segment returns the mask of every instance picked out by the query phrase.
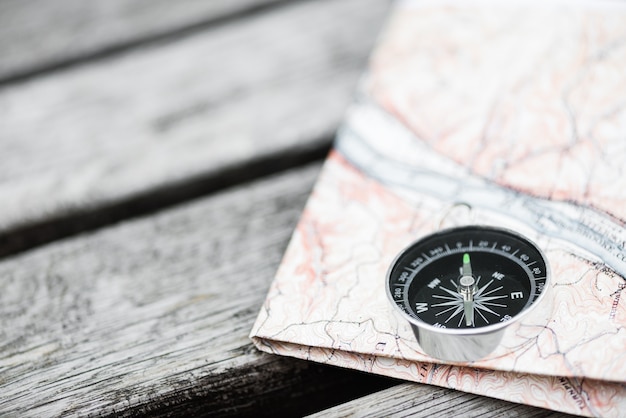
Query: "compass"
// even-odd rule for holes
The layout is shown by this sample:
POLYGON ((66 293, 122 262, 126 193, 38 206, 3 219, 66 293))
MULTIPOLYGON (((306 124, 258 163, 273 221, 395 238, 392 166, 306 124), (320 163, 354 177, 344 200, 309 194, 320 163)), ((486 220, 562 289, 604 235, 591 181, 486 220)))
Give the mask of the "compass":
POLYGON ((540 303, 548 288, 550 278, 549 265, 541 250, 527 238, 510 230, 483 226, 465 226, 440 231, 416 241, 403 250, 392 263, 387 274, 387 294, 391 301, 409 322, 420 346, 429 356, 450 361, 474 361, 485 357, 498 346, 506 328, 518 320, 540 303))

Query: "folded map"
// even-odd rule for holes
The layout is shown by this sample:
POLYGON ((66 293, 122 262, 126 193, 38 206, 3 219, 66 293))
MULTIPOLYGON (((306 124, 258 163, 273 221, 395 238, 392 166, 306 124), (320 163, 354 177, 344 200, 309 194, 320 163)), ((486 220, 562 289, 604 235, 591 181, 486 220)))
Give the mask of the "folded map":
POLYGON ((574 2, 418 1, 398 2, 378 43, 329 156, 304 211, 250 336, 258 348, 264 351, 480 394, 580 415, 618 417, 626 410, 626 99, 626 3, 615 1, 574 2), (466 224, 491 225, 514 230, 532 239, 546 254, 553 274, 547 302, 508 329, 498 348, 484 359, 464 363, 442 362, 423 353, 409 324, 389 302, 385 289, 385 274, 396 254, 418 238, 444 228, 466 224))

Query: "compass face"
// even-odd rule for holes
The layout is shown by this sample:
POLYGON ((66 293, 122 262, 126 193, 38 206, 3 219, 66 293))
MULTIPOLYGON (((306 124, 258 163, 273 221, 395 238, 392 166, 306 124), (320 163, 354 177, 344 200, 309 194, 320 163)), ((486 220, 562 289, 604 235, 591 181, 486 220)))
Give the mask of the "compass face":
POLYGON ((478 226, 472 226, 446 230, 429 236, 413 244, 403 251, 393 263, 388 273, 387 291, 394 304, 407 315, 412 323, 422 326, 463 330, 505 327, 508 321, 524 312, 540 298, 546 286, 547 274, 547 263, 540 250, 526 238, 507 230, 478 226))

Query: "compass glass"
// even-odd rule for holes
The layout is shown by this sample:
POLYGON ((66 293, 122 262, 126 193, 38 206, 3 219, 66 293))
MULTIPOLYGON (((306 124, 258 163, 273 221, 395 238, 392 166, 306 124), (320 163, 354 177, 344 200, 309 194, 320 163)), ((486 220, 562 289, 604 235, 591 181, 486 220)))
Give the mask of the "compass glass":
POLYGON ((511 231, 479 226, 473 226, 446 230, 427 237, 411 245, 401 253, 392 265, 388 274, 388 292, 395 305, 414 320, 434 327, 460 329, 479 328, 505 322, 526 310, 542 295, 546 284, 547 266, 541 251, 527 239, 511 231))

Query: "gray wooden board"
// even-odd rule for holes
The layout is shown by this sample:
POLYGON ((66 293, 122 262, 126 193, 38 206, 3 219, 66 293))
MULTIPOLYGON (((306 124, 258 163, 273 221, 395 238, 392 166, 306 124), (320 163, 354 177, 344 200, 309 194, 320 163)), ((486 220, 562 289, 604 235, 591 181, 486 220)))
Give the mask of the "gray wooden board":
MULTIPOLYGON (((315 165, 250 185, 245 185, 163 213, 57 243, 2 261, 0 271, 0 416, 38 417, 100 415, 161 415, 188 410, 190 400, 195 413, 242 414, 266 415, 272 411, 281 411, 302 412, 341 398, 340 393, 358 395, 359 391, 346 391, 356 380, 331 368, 259 353, 247 337, 319 168, 315 165), (297 394, 316 401, 307 406, 297 394)), ((381 387, 381 381, 369 377, 373 390, 381 387)))
POLYGON ((244 166, 251 160, 291 149, 306 149, 322 142, 327 143, 340 121, 387 10, 388 0, 323 0, 294 3, 190 35, 174 41, 128 52, 114 57, 0 88, 0 153, 3 157, 0 167, 0 231, 76 212, 91 210, 167 184, 176 184, 193 176, 219 175, 225 167, 244 166))
POLYGON ((192 28, 217 22, 233 15, 237 15, 266 6, 276 4, 280 0, 179 0, 175 1, 153 0, 3 0, 0 5, 0 81, 40 72, 72 62, 84 60, 143 42, 148 42, 192 28))
POLYGON ((570 415, 525 405, 517 404, 456 391, 449 389, 410 383, 404 383, 328 409, 309 416, 318 418, 329 417, 464 417, 511 418, 515 417, 532 418, 561 418, 572 417, 570 415))
MULTIPOLYGON (((235 188, 170 210, 62 241, 4 260, 0 265, 0 416, 74 416, 115 414, 124 416, 145 415, 165 416, 171 413, 272 415, 281 412, 301 415, 363 393, 363 388, 373 391, 392 384, 369 375, 356 375, 311 363, 259 353, 247 338, 320 166, 313 165, 235 188)), ((439 408, 446 404, 461 408, 465 404, 456 392, 422 386, 422 393, 439 397, 439 408)), ((512 406, 483 398, 468 397, 471 407, 510 411, 512 406)), ((387 409, 373 405, 369 412, 382 415, 410 406, 403 404, 387 409)))

